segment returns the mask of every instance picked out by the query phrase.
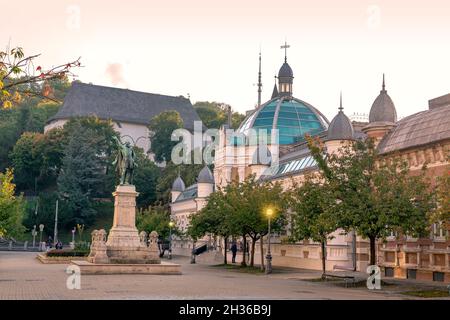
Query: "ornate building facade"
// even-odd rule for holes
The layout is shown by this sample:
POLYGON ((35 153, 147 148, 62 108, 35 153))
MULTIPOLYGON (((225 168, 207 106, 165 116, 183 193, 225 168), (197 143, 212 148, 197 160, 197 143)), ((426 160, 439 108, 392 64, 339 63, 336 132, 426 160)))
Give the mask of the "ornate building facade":
MULTIPOLYGON (((450 94, 430 101, 428 110, 417 113, 398 121, 394 102, 388 94, 383 76, 382 89, 371 106, 368 122, 353 122, 345 115, 341 99, 337 114, 330 122, 317 108, 293 95, 293 72, 286 59, 278 72, 278 86, 275 85, 271 99, 248 113, 238 130, 237 136, 232 139, 226 137, 227 125, 221 128, 219 146, 215 154, 213 174, 205 167, 199 177, 197 184, 186 188, 180 177, 174 182, 172 196, 172 217, 183 230, 189 222, 189 217, 204 206, 207 196, 217 187, 226 185, 231 181, 242 181, 251 174, 255 174, 257 178, 280 182, 286 190, 294 181, 301 183, 307 174, 319 170, 307 146, 304 135, 308 134, 320 137, 324 142, 328 153, 336 152, 341 145, 355 139, 375 138, 379 153, 385 157, 399 156, 408 161, 412 174, 427 163, 428 173, 433 179, 450 170, 449 156, 450 142, 450 94), (264 129, 269 134, 267 149, 263 150, 250 138, 249 131, 264 129), (270 132, 278 128, 279 144, 270 143, 270 132), (262 159, 261 155, 268 155, 262 159)), ((447 230, 434 226, 435 232, 425 239, 397 238, 393 235, 384 242, 379 243, 377 260, 387 276, 443 281, 450 281, 450 243, 447 230)), ((364 272, 369 262, 369 242, 353 233, 347 234, 337 229, 334 238, 327 243, 327 270, 356 270, 364 272)), ((317 269, 321 268, 321 250, 319 244, 307 240, 296 244, 282 244, 283 237, 290 233, 286 229, 286 235, 278 235, 272 248, 273 264, 282 266, 317 269)), ((255 251, 258 261, 260 248, 255 251)))

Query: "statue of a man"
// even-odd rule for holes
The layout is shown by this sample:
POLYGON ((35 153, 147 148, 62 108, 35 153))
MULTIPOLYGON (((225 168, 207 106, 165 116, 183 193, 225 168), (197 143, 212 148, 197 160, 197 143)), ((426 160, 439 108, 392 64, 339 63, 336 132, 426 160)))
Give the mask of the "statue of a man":
POLYGON ((117 137, 113 137, 114 140, 118 149, 118 152, 116 158, 113 163, 116 167, 116 171, 120 174, 120 185, 129 185, 133 183, 133 174, 134 168, 138 166, 135 162, 135 154, 133 148, 129 142, 122 143, 117 137))

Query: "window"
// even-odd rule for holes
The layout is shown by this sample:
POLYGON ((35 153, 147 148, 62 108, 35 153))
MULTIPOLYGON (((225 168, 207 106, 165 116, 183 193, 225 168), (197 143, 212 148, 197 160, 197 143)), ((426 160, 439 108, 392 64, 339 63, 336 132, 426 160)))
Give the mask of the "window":
POLYGON ((433 272, 433 281, 442 282, 444 282, 444 273, 442 272, 433 272))
POLYGON ((385 267, 385 277, 394 277, 394 268, 390 267, 385 267))
POLYGON ((416 279, 417 271, 416 269, 407 269, 407 279, 416 279))

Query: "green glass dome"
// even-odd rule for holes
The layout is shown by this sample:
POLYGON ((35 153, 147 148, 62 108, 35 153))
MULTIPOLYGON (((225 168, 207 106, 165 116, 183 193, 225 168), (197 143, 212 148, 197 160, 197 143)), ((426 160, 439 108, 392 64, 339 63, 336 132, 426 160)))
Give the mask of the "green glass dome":
POLYGON ((266 129, 269 136, 273 128, 279 130, 279 143, 284 145, 298 142, 304 139, 305 134, 316 135, 321 133, 327 130, 329 122, 323 114, 311 105, 298 99, 290 97, 277 97, 269 101, 256 110, 245 119, 238 130, 238 132, 247 135, 251 132, 250 129, 266 129))

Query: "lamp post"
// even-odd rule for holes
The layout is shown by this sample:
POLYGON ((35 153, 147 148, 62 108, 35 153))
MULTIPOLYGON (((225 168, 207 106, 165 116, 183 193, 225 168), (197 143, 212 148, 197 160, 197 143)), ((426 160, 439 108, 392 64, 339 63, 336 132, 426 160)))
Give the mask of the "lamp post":
POLYGON ((171 259, 172 259, 172 229, 174 225, 174 223, 175 222, 171 221, 169 223, 169 253, 168 258, 171 259))
POLYGON ((56 202, 55 215, 55 219, 54 236, 54 245, 55 247, 58 241, 57 239, 58 237, 58 213, 59 201, 57 198, 56 202))
POLYGON ((72 239, 71 246, 73 250, 75 247, 75 239, 76 227, 75 227, 71 230, 72 234, 72 239))
POLYGON ((42 234, 44 229, 44 225, 42 224, 39 225, 40 235, 40 239, 39 246, 41 250, 43 248, 41 248, 42 246, 42 234))
POLYGON ((35 248, 35 240, 37 233, 36 229, 36 225, 35 224, 32 231, 33 241, 33 248, 35 248))
POLYGON ((271 218, 273 214, 273 209, 269 208, 267 209, 266 210, 266 214, 268 218, 268 248, 266 258, 266 268, 265 273, 268 274, 272 273, 272 267, 271 260, 272 262, 271 247, 271 218))

